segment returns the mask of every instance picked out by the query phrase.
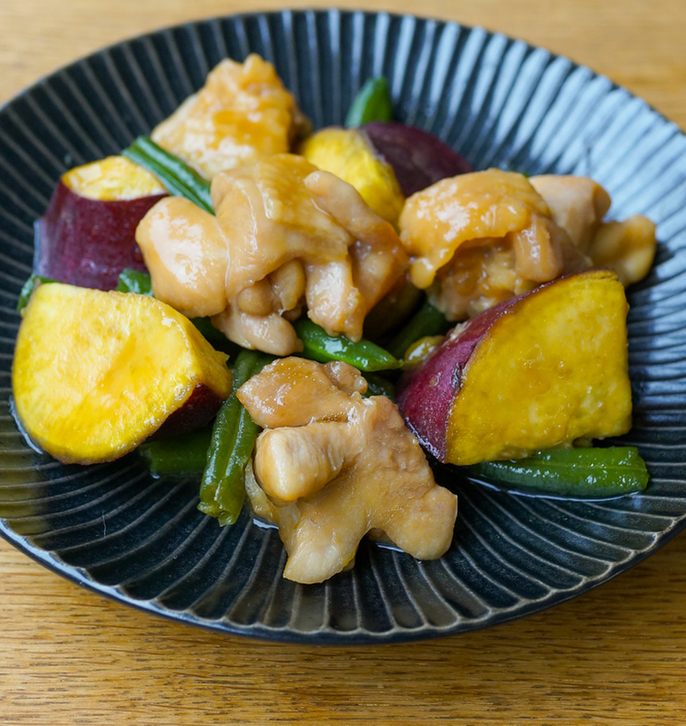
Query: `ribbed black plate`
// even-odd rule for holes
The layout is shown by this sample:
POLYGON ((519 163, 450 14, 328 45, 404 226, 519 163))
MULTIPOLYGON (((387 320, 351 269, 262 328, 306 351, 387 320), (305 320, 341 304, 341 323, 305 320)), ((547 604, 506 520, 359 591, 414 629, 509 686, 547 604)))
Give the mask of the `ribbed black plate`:
POLYGON ((686 138, 674 124, 609 80, 542 49, 481 30, 414 17, 332 11, 244 15, 186 25, 115 45, 44 79, 0 110, 0 487, 0 532, 12 543, 61 574, 117 600, 178 620, 227 632, 277 640, 322 643, 365 643, 411 640, 468 631, 536 612, 594 587, 642 560, 686 525, 686 138), (135 454, 113 464, 85 468, 63 466, 28 449, 10 414, 10 370, 19 317, 14 311, 18 293, 32 266, 32 223, 43 213, 59 175, 71 166, 117 152, 164 117, 203 82, 208 70, 226 55, 240 60, 253 50, 271 61, 317 127, 341 122, 353 94, 370 74, 388 77, 399 118, 437 133, 479 168, 496 166, 534 173, 552 172, 590 175, 607 188, 613 197, 612 216, 644 213, 658 223, 659 254, 651 275, 631 291, 629 328, 636 425, 625 440, 640 447, 653 479, 645 495, 594 503, 536 498, 495 491, 456 478, 454 471, 440 470, 439 478, 459 492, 460 510, 452 549, 439 561, 421 563, 393 550, 362 544, 355 568, 320 586, 298 586, 281 578, 285 557, 276 530, 257 527, 244 512, 237 526, 223 529, 196 511, 197 482, 152 481, 135 454))

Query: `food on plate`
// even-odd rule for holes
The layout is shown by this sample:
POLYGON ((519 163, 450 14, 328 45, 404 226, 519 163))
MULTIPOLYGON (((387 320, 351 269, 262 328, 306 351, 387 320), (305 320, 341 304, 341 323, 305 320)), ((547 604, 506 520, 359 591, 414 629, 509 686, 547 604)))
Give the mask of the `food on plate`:
POLYGON ((579 439, 601 439, 626 433, 631 425, 632 400, 628 369, 626 318, 628 309, 624 289, 612 270, 592 270, 558 279, 520 297, 513 298, 456 327, 432 353, 399 384, 398 405, 404 417, 424 447, 441 461, 464 466, 486 461, 522 458, 544 449, 570 447, 579 439))
POLYGON ((166 151, 147 136, 138 136, 131 145, 122 151, 122 155, 158 177, 170 194, 188 199, 210 213, 213 213, 210 191, 210 181, 199 173, 180 158, 166 151))
POLYGON ((302 143, 299 151, 317 167, 335 174, 355 187, 373 210, 392 224, 396 224, 406 197, 442 179, 471 171, 470 165, 449 147, 428 132, 396 122, 372 122, 358 128, 329 127, 316 132, 302 143))
POLYGON ((628 264, 635 275, 622 274, 622 281, 634 282, 648 271, 656 246, 654 225, 643 217, 635 217, 629 226, 610 223, 618 239, 613 245, 601 220, 611 203, 608 194, 592 180, 578 177, 534 177, 528 180, 521 174, 490 169, 443 180, 415 194, 407 200, 399 221, 401 239, 411 257, 411 279, 416 286, 427 291, 429 300, 452 321, 462 320, 558 277, 598 265, 599 249, 607 250, 614 247, 615 252, 605 252, 602 265, 610 263, 623 270, 628 264))
POLYGON ((250 54, 242 64, 227 58, 221 61, 209 74, 203 88, 185 100, 175 112, 152 131, 152 139, 163 148, 174 153, 210 179, 220 172, 275 154, 288 152, 299 137, 307 132, 308 124, 300 111, 294 98, 284 87, 273 66, 255 54, 250 54))
POLYGON ((357 93, 349 109, 345 119, 345 127, 352 128, 374 121, 391 121, 394 115, 393 104, 388 83, 384 76, 368 79, 357 93))
POLYGON ((233 371, 233 390, 220 409, 213 427, 211 438, 205 447, 205 460, 200 487, 200 502, 198 508, 204 513, 217 518, 220 524, 233 524, 239 516, 245 496, 245 470, 252 457, 259 428, 245 409, 236 395, 238 388, 262 370, 265 365, 271 361, 271 357, 256 351, 242 350, 236 358, 233 371))
POLYGON ((643 215, 633 215, 625 220, 604 222, 593 237, 588 253, 594 265, 601 267, 606 266, 614 269, 623 285, 627 286, 643 279, 649 272, 654 260, 657 246, 655 233, 656 227, 654 223, 643 215))
POLYGON ((187 319, 164 303, 147 296, 90 289, 57 283, 41 284, 32 294, 19 329, 12 374, 14 401, 19 418, 32 441, 61 462, 87 464, 113 460, 126 454, 163 427, 167 433, 180 433, 209 423, 231 390, 231 374, 224 354, 214 350, 187 319))
POLYGON ((647 275, 653 262, 656 250, 655 224, 642 215, 634 215, 623 221, 602 221, 612 202, 606 190, 594 181, 586 177, 558 175, 543 175, 530 178, 531 184, 545 200, 556 223, 565 230, 577 249, 589 258, 591 264, 596 267, 613 267, 622 283, 626 286, 639 281, 647 275))
POLYGON ((304 583, 321 582, 345 568, 354 558, 360 539, 371 530, 379 530, 400 548, 420 559, 438 558, 449 548, 457 511, 457 496, 435 483, 434 476, 415 437, 407 430, 394 404, 384 396, 361 398, 367 383, 353 367, 341 362, 322 364, 290 356, 270 364, 238 389, 237 395, 254 421, 265 429, 258 437, 253 468, 255 480, 248 492, 261 513, 276 523, 289 556, 283 576, 304 583))
POLYGON ((643 491, 647 486, 649 478, 647 468, 636 447, 581 447, 570 449, 549 449, 524 459, 484 462, 468 467, 469 473, 479 477, 483 476, 518 487, 526 491, 540 490, 560 496, 571 496, 577 498, 605 498, 643 491))
POLYGON ((334 175, 317 169, 301 156, 282 153, 216 176, 211 186, 215 217, 185 199, 167 198, 151 209, 139 225, 136 236, 151 274, 154 294, 190 317, 211 316, 214 324, 231 340, 244 347, 284 356, 303 349, 292 323, 306 308, 308 317, 332 335, 343 334, 353 340, 360 340, 365 316, 404 273, 408 262, 394 229, 371 210, 351 186, 334 175))
POLYGON ((150 208, 165 195, 166 191, 154 175, 123 157, 114 156, 75 168, 62 176, 51 199, 46 214, 36 223, 37 253, 36 274, 70 284, 109 290, 116 286, 119 273, 125 268, 146 270, 141 253, 135 242, 135 231, 138 223, 150 208))
POLYGON ((437 485, 422 447, 441 462, 463 466, 467 475, 541 488, 559 495, 607 496, 643 490, 648 476, 635 449, 589 448, 593 440, 620 435, 630 428, 632 408, 627 359, 625 287, 647 275, 655 252, 655 225, 644 217, 605 221, 611 198, 599 184, 585 177, 547 175, 534 177, 497 169, 474 171, 462 157, 428 132, 392 121, 392 101, 385 79, 373 79, 353 103, 345 128, 329 127, 305 139, 309 125, 270 64, 253 54, 242 63, 224 60, 209 75, 205 85, 147 137, 138 137, 122 154, 79 167, 62 176, 45 217, 38 224, 40 247, 36 269, 20 295, 21 322, 13 369, 13 390, 17 415, 30 439, 60 461, 86 464, 112 460, 138 448, 154 474, 199 474, 199 509, 227 526, 237 521, 247 496, 255 514, 277 526, 288 554, 284 576, 300 583, 321 582, 352 565, 361 537, 384 538, 420 560, 440 557, 450 545, 457 511, 457 495, 437 485))
POLYGON ((396 224, 404 203, 404 197, 392 168, 386 161, 377 155, 360 129, 347 129, 332 127, 318 131, 304 141, 299 151, 310 162, 316 167, 332 173, 352 185, 375 213, 392 224, 396 224))
POLYGON ((385 160, 393 169, 403 194, 407 197, 443 179, 473 171, 472 167, 463 157, 434 135, 420 128, 409 126, 399 122, 378 122, 366 123, 360 130, 380 158, 385 160))

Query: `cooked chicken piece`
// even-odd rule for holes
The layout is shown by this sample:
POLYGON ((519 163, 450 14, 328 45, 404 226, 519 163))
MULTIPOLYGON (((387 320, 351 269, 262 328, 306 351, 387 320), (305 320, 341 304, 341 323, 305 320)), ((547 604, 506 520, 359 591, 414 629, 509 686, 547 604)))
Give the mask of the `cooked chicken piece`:
POLYGON ((240 399, 249 410, 251 417, 260 427, 274 429, 287 426, 304 426, 315 421, 346 421, 351 402, 350 395, 366 392, 366 382, 356 369, 342 362, 328 363, 323 365, 296 357, 288 357, 265 368, 261 374, 253 377, 241 387, 240 399))
POLYGON ((616 271, 621 282, 626 286, 639 281, 647 275, 652 265, 656 251, 656 226, 652 221, 641 215, 634 215, 623 221, 611 221, 601 225, 590 244, 588 253, 596 266, 610 266, 616 271))
POLYGON ((189 317, 200 317, 216 315, 227 307, 225 284, 226 271, 230 260, 228 241, 216 218, 189 200, 179 197, 166 197, 151 208, 136 229, 136 241, 140 247, 150 273, 154 296, 189 317))
POLYGON ((565 230, 574 244, 582 253, 586 254, 592 239, 599 227, 602 219, 610 208, 611 200, 605 189, 590 178, 568 175, 542 175, 529 178, 529 182, 549 206, 552 217, 558 226, 565 230))
POLYGON ((216 176, 211 191, 216 217, 175 200, 159 209, 155 206, 139 225, 136 237, 151 274, 155 295, 175 307, 183 303, 183 311, 189 316, 210 315, 215 326, 240 345, 278 355, 287 355, 302 348, 289 321, 298 317, 305 304, 310 318, 332 334, 344 334, 355 341, 361 337, 365 315, 402 277, 410 262, 392 226, 370 210, 352 186, 328 173, 319 171, 302 157, 282 153, 216 176), (204 287, 196 288, 196 280, 207 264, 204 287))
POLYGON ((475 315, 495 304, 575 269, 583 269, 587 264, 565 232, 552 220, 549 207, 523 175, 492 169, 442 180, 408 199, 399 220, 401 240, 412 257, 411 278, 413 283, 423 289, 428 288, 429 299, 452 321, 475 315))
POLYGON ((625 223, 601 222, 612 201, 600 184, 586 177, 545 175, 526 179, 524 175, 492 169, 443 180, 408 198, 399 221, 401 240, 412 257, 411 278, 415 285, 426 290, 430 301, 451 320, 463 320, 516 295, 528 292, 541 283, 594 266, 613 266, 625 284, 642 279, 652 263, 656 244, 652 222, 643 217, 635 217, 625 223))
POLYGON ((523 175, 492 169, 487 171, 470 173, 442 180, 413 195, 407 200, 399 220, 401 242, 412 256, 411 281, 422 290, 432 283, 437 271, 451 260, 459 247, 468 242, 485 238, 500 238, 511 232, 523 230, 531 224, 532 215, 549 216, 549 208, 523 175))
POLYGON ((602 219, 609 209, 611 201, 607 192, 593 180, 583 177, 546 175, 531 178, 530 182, 542 196, 551 209, 554 219, 559 226, 565 229, 578 249, 589 257, 594 266, 608 266, 614 268, 625 287, 644 278, 652 265, 656 249, 655 224, 644 216, 635 215, 622 222, 612 221, 603 223, 602 219))
POLYGON ((254 466, 255 481, 248 472, 247 491, 258 513, 276 522, 288 554, 284 577, 303 583, 320 582, 343 570, 354 558, 360 540, 368 531, 383 532, 395 544, 420 560, 440 557, 450 545, 457 509, 457 497, 437 484, 416 438, 406 428, 395 405, 386 397, 361 398, 367 384, 359 373, 345 363, 321 364, 292 357, 274 362, 238 389, 237 395, 255 421, 267 429, 258 437, 254 466))
POLYGON ((185 101, 172 115, 153 130, 152 137, 159 145, 182 158, 210 179, 219 172, 273 154, 287 152, 298 136, 303 136, 307 124, 293 97, 284 87, 273 66, 255 54, 250 54, 242 64, 229 59, 222 60, 209 74, 204 87, 185 101))

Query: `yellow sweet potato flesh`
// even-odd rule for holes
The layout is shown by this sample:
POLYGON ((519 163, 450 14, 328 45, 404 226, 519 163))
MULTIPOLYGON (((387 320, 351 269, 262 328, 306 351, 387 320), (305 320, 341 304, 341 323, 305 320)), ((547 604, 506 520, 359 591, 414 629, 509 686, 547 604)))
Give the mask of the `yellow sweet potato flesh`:
POLYGON ((154 432, 200 388, 204 386, 224 400, 231 391, 231 377, 224 354, 214 351, 189 320, 165 304, 151 297, 81 288, 57 283, 43 284, 35 291, 26 309, 19 332, 13 368, 13 392, 17 413, 30 438, 47 452, 62 462, 85 464, 113 460, 132 450, 154 432))
POLYGON ((405 200, 392 167, 378 156, 358 130, 330 127, 317 132, 303 142, 300 152, 307 160, 318 168, 332 173, 355 187, 369 207, 381 217, 392 224, 396 224, 405 200))
POLYGON ((448 462, 465 465, 486 461, 525 457, 541 449, 570 446, 577 437, 602 438, 626 433, 631 425, 631 393, 628 371, 626 316, 628 308, 623 287, 611 271, 598 270, 567 277, 544 286, 524 297, 498 318, 480 340, 462 372, 460 387, 448 416, 446 448, 448 462))
POLYGON ((63 183, 75 193, 87 198, 102 201, 122 201, 166 194, 166 190, 152 173, 123 156, 111 156, 72 169, 62 176, 63 183))

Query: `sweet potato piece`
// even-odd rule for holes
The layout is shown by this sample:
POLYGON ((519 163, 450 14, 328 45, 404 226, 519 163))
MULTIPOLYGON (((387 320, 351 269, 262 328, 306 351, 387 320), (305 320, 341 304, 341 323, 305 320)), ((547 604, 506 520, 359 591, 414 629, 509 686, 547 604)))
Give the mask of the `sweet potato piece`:
POLYGON ((614 271, 592 270, 558 279, 488 310, 453 331, 430 357, 415 370, 407 373, 399 388, 398 405, 404 417, 423 445, 441 461, 460 465, 524 457, 541 449, 570 446, 577 437, 602 438, 624 434, 631 426, 631 389, 629 384, 626 323, 627 305, 624 290, 614 271))
POLYGON ((58 283, 42 284, 31 297, 19 330, 12 375, 16 411, 28 435, 44 450, 62 462, 86 464, 112 460, 128 453, 168 421, 175 433, 203 425, 211 419, 231 390, 231 377, 224 354, 214 351, 189 320, 159 300, 146 296, 86 289, 58 283))
POLYGON ((71 170, 61 177, 45 214, 36 224, 38 247, 36 273, 66 283, 105 290, 116 288, 119 273, 126 267, 146 271, 141 251, 135 241, 135 231, 140 219, 167 193, 155 177, 146 170, 123 157, 109 157, 71 170))
POLYGON ((375 150, 360 130, 329 127, 317 132, 303 142, 301 152, 308 161, 320 169, 331 172, 354 187, 374 212, 387 221, 393 224, 397 222, 405 200, 392 167, 376 154, 375 150))
POLYGON ((362 126, 360 130, 375 150, 376 154, 393 168, 403 194, 407 197, 443 179, 473 171, 471 165, 453 149, 429 132, 397 122, 371 122, 362 126))

